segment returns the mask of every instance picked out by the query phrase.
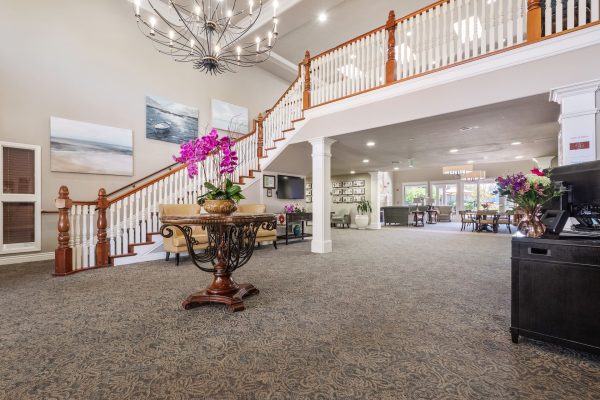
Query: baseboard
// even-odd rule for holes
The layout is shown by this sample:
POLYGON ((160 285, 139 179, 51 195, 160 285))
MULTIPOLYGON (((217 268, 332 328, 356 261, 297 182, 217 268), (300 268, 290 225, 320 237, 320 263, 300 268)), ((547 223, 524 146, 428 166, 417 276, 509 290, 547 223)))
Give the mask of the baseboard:
POLYGON ((31 262, 51 260, 54 259, 54 252, 37 252, 39 253, 22 254, 0 257, 0 265, 7 265, 24 263, 31 262))

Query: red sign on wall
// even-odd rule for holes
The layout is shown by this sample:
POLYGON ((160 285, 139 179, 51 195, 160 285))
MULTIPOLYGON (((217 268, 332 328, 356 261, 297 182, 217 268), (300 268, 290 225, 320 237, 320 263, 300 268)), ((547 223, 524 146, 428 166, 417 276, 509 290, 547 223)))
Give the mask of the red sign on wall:
POLYGON ((578 142, 570 143, 570 150, 578 150, 589 149, 590 147, 590 143, 589 141, 585 141, 583 142, 578 142))

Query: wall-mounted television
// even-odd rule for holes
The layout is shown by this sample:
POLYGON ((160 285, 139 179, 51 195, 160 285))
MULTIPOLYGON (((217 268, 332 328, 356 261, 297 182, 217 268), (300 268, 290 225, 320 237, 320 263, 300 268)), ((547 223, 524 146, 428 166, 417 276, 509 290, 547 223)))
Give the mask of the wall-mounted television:
POLYGON ((299 177, 292 176, 278 175, 277 182, 277 198, 282 199, 304 199, 304 179, 299 177))

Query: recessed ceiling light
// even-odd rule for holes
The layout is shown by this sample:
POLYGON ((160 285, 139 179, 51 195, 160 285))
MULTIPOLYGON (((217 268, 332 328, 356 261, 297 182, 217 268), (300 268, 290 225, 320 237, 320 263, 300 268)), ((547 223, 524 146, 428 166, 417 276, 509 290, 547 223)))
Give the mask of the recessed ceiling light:
POLYGON ((468 160, 467 163, 469 164, 473 164, 474 162, 474 160, 468 160))
POLYGON ((354 174, 357 172, 353 170, 352 171, 351 169, 350 174, 354 174))
POLYGON ((399 167, 394 167, 393 169, 397 171, 398 169, 399 171, 399 167))
POLYGON ((459 151, 458 149, 450 149, 449 152, 451 153, 455 153, 459 151))
POLYGON ((375 146, 375 142, 371 141, 370 141, 366 143, 366 146, 371 147, 375 146))
POLYGON ((318 20, 319 22, 323 22, 327 21, 327 14, 324 12, 320 12, 318 16, 318 20))
POLYGON ((411 141, 414 141, 414 138, 410 138, 407 140, 411 141))
POLYGON ((524 157, 521 155, 514 157, 517 159, 521 159, 524 157))
POLYGON ((514 141, 516 142, 512 142, 511 145, 516 146, 516 145, 520 145, 522 143, 519 141, 514 141))
POLYGON ((362 162, 365 163, 369 163, 369 159, 363 159, 362 162))

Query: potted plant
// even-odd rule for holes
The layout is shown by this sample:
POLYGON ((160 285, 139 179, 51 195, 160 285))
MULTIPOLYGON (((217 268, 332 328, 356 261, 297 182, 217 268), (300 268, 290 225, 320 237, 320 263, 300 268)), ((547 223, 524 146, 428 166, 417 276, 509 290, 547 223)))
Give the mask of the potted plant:
POLYGON ((536 168, 531 171, 531 174, 526 174, 520 173, 504 177, 499 177, 496 179, 497 185, 497 189, 496 193, 505 196, 524 212, 524 216, 518 224, 518 231, 523 234, 529 237, 541 237, 546 229, 540 218, 540 211, 543 204, 562 193, 545 173, 536 168))
POLYGON ((369 214, 373 211, 369 201, 363 200, 358 203, 357 208, 358 213, 355 218, 355 222, 358 229, 364 229, 368 226, 369 222, 369 214))
POLYGON ((214 214, 232 214, 237 208, 237 203, 244 198, 241 187, 233 183, 231 178, 237 166, 238 159, 237 154, 233 149, 235 143, 227 136, 219 138, 217 131, 213 128, 209 134, 182 144, 180 148, 180 155, 173 157, 176 162, 186 165, 189 177, 197 176, 200 170, 202 171, 206 192, 198 197, 197 202, 208 212, 214 214), (219 172, 212 182, 207 175, 207 167, 219 172))

